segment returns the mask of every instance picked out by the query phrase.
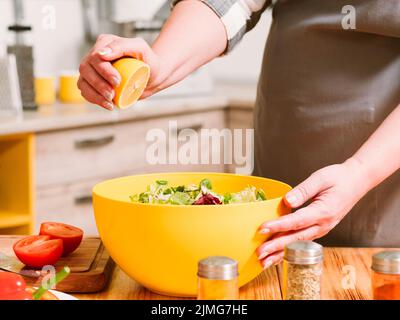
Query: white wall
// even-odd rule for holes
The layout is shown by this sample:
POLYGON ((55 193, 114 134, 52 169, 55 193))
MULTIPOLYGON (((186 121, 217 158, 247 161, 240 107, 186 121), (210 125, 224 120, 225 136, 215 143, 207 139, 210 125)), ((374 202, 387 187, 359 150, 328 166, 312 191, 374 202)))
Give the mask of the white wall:
MULTIPOLYGON (((57 74, 59 70, 77 69, 78 63, 80 59, 80 48, 83 38, 83 27, 80 9, 80 0, 24 0, 26 21, 33 26, 32 38, 31 40, 34 45, 35 61, 35 71, 37 74, 48 73, 57 74), (54 10, 55 15, 54 28, 48 18, 49 14, 49 10, 54 10)), ((12 43, 12 38, 7 30, 7 26, 13 23, 13 10, 11 0, 0 0, 0 10, 1 14, 0 25, 0 52, 4 53, 7 43, 12 43)))
MULTIPOLYGON (((71 69, 77 69, 81 54, 81 47, 83 39, 83 28, 79 0, 24 0, 26 18, 27 22, 33 26, 33 40, 35 56, 35 70, 36 74, 50 73, 56 75, 60 70, 71 69), (49 22, 46 18, 53 7, 55 16, 55 29, 49 28, 49 22)), ((218 59, 211 63, 210 67, 215 78, 223 80, 246 82, 256 82, 259 73, 263 50, 271 19, 269 11, 263 17, 255 29, 249 33, 236 49, 229 56, 218 59)), ((4 53, 6 45, 11 41, 7 28, 13 21, 13 14, 11 0, 0 0, 0 54, 4 53)), ((154 6, 158 5, 161 0, 152 0, 154 6)), ((119 0, 126 2, 134 0, 119 0)), ((148 8, 143 12, 148 12, 148 8)), ((145 5, 142 1, 141 6, 145 5)))
POLYGON ((114 13, 114 20, 120 22, 130 21, 139 19, 146 20, 151 19, 161 6, 165 3, 164 0, 144 0, 146 1, 140 0, 113 0, 118 4, 114 13))

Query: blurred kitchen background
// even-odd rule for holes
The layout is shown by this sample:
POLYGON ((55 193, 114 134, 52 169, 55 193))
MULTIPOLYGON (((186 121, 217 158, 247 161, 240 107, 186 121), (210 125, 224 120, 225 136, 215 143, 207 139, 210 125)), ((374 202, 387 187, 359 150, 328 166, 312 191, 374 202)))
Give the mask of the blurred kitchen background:
MULTIPOLYGON (((169 119, 178 122, 178 131, 187 128, 198 131, 204 128, 252 128, 252 117, 256 88, 265 42, 271 22, 270 10, 266 12, 255 29, 248 33, 234 52, 209 64, 193 74, 180 84, 145 101, 141 101, 128 110, 110 112, 84 102, 76 92, 75 86, 78 66, 82 57, 100 33, 112 33, 128 37, 140 36, 151 42, 157 35, 170 9, 170 1, 150 0, 0 0, 0 234, 33 232, 42 221, 58 221, 80 226, 89 234, 97 234, 91 206, 91 190, 94 184, 106 179, 130 174, 163 171, 218 171, 233 172, 236 164, 184 165, 149 165, 146 161, 146 132, 152 128, 168 128, 169 119)), ((207 144, 200 144, 199 149, 210 148, 207 144)))

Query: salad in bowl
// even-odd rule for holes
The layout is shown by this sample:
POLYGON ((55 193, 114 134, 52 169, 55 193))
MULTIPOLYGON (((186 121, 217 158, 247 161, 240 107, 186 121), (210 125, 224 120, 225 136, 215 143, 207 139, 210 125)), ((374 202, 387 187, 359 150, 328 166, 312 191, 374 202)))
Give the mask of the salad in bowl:
POLYGON ((157 180, 152 184, 148 185, 146 191, 129 196, 132 202, 159 204, 188 205, 218 205, 236 203, 246 203, 266 200, 265 192, 261 188, 257 189, 255 186, 249 185, 241 191, 232 193, 218 194, 212 190, 212 182, 208 179, 202 179, 199 184, 190 184, 186 185, 170 186, 168 180, 157 180))

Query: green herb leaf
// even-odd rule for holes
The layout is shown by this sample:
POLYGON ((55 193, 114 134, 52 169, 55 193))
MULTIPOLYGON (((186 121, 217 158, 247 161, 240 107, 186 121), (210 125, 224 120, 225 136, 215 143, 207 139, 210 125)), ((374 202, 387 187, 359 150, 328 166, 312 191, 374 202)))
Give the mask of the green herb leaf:
POLYGON ((232 200, 232 195, 231 193, 227 193, 224 195, 223 202, 224 204, 228 204, 232 202, 233 198, 232 200))
POLYGON ((164 180, 158 180, 155 182, 159 185, 167 185, 168 183, 168 181, 164 180))
POLYGON ((136 194, 129 196, 131 201, 134 202, 139 202, 139 196, 136 194))
POLYGON ((168 188, 164 190, 163 193, 163 194, 167 195, 165 194, 171 194, 172 193, 172 189, 170 188, 168 188))
POLYGON ((144 193, 140 193, 139 196, 139 202, 144 203, 149 203, 149 194, 146 192, 142 192, 144 193))
POLYGON ((262 201, 266 200, 267 199, 265 193, 263 189, 258 189, 257 194, 257 200, 262 201))
MULTIPOLYGON (((56 273, 54 281, 54 286, 56 285, 67 277, 70 273, 70 268, 66 266, 64 266, 62 270, 57 273, 56 273)), ((42 284, 33 294, 34 301, 35 300, 40 300, 41 298, 50 288, 47 288, 47 285, 42 284)))
POLYGON ((180 186, 176 186, 178 187, 173 188, 174 192, 184 192, 185 187, 182 185, 180 186))
POLYGON ((202 185, 203 187, 207 188, 209 190, 213 189, 212 188, 212 185, 210 180, 208 179, 204 179, 200 181, 200 189, 202 185))

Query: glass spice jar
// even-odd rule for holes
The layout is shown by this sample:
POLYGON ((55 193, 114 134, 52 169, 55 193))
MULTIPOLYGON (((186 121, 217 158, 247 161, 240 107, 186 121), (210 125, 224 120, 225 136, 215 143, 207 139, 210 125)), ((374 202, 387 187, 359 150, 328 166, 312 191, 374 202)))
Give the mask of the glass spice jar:
POLYGON ((373 294, 373 300, 400 300, 400 250, 389 250, 387 251, 382 251, 375 254, 372 259, 372 267, 371 265, 372 273, 371 278, 373 294))
POLYGON ((286 246, 284 250, 283 273, 283 298, 286 300, 319 300, 321 297, 321 283, 323 264, 323 247, 320 245, 312 241, 296 241, 286 246))
POLYGON ((199 261, 198 266, 198 300, 235 300, 239 298, 238 279, 238 262, 227 257, 219 256, 212 256, 199 261))

